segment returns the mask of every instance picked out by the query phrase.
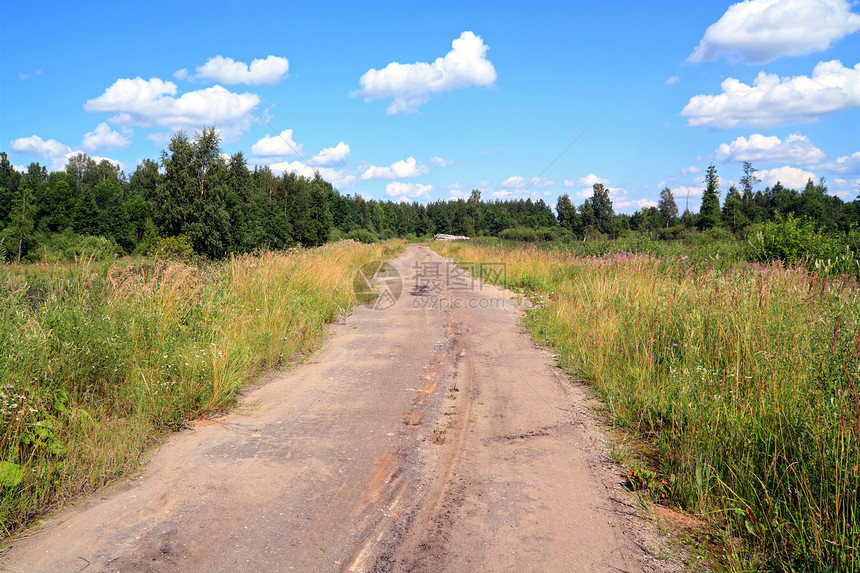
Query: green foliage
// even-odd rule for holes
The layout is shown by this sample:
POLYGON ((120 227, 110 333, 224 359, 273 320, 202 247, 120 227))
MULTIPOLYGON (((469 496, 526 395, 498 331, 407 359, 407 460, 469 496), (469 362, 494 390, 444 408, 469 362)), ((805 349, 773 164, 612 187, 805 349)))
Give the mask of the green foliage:
POLYGON ((155 242, 153 255, 158 259, 169 260, 173 260, 177 259, 188 260, 193 256, 194 252, 193 246, 185 235, 179 235, 174 237, 164 237, 159 239, 155 242))
POLYGON ((699 215, 697 220, 697 224, 700 230, 706 230, 720 225, 721 217, 719 198, 719 180, 715 165, 710 165, 707 170, 706 175, 706 188, 703 193, 699 215))
POLYGON ((533 229, 524 227, 516 227, 512 228, 506 229, 499 233, 499 238, 510 241, 533 242, 538 241, 538 235, 533 229))
POLYGON ((378 239, 376 235, 365 229, 354 229, 348 233, 344 234, 342 238, 354 240, 362 243, 369 244, 375 243, 378 239))
POLYGON ((765 262, 778 260, 787 265, 793 265, 803 262, 828 274, 848 273, 856 275, 860 274, 860 260, 856 251, 852 251, 849 243, 836 239, 817 229, 811 221, 802 222, 790 214, 783 220, 771 221, 765 224, 763 228, 753 233, 748 240, 751 256, 755 260, 765 262))

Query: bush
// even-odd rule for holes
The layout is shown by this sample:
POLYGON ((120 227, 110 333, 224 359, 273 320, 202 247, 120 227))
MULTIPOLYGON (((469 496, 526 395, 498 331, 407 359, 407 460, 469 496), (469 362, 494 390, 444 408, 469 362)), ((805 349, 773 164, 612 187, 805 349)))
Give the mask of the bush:
POLYGON ((806 262, 811 268, 827 274, 837 274, 841 273, 860 274, 860 262, 852 251, 849 245, 816 229, 812 222, 801 222, 789 214, 787 219, 767 222, 762 230, 755 232, 748 240, 751 259, 763 262, 778 260, 787 265, 793 265, 806 262))
POLYGON ((499 233, 499 237, 504 240, 526 242, 536 242, 538 239, 538 235, 533 229, 524 227, 516 227, 510 228, 504 230, 499 233))
POLYGON ((359 242, 367 244, 371 244, 377 242, 378 238, 375 234, 370 231, 366 229, 361 228, 352 230, 342 237, 346 239, 351 239, 359 242))
POLYGON ((112 239, 101 236, 81 235, 74 233, 70 227, 61 233, 45 234, 38 234, 34 236, 32 244, 25 259, 29 262, 40 261, 50 263, 80 259, 111 259, 114 255, 123 253, 123 249, 112 239))
POLYGON ((193 247, 187 238, 183 235, 179 235, 174 237, 166 237, 158 239, 155 244, 155 248, 154 257, 161 259, 189 259, 193 254, 193 247))

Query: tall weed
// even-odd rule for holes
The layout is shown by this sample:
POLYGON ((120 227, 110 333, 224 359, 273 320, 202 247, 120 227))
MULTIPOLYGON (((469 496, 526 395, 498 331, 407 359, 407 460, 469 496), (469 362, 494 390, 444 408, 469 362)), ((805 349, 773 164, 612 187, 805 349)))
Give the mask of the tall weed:
POLYGON ((508 286, 529 292, 537 303, 525 321, 535 339, 553 346, 571 373, 600 391, 614 420, 651 440, 660 453, 658 467, 666 498, 683 507, 713 519, 728 537, 744 539, 744 560, 762 569, 792 571, 857 571, 860 554, 860 396, 860 285, 850 276, 823 277, 799 268, 743 263, 724 268, 698 264, 685 256, 659 257, 648 254, 619 253, 603 256, 581 256, 532 248, 483 247, 450 243, 435 248, 461 262, 505 262, 508 286))
POLYGON ((81 492, 90 491, 118 476, 134 470, 145 450, 162 432, 182 428, 187 420, 230 407, 240 386, 264 369, 276 368, 313 348, 328 323, 354 303, 351 280, 356 269, 366 261, 392 256, 400 245, 363 245, 347 241, 312 249, 239 256, 224 262, 195 266, 166 262, 101 267, 90 259, 75 265, 31 265, 0 268, 0 522, 8 535, 42 512, 81 492))

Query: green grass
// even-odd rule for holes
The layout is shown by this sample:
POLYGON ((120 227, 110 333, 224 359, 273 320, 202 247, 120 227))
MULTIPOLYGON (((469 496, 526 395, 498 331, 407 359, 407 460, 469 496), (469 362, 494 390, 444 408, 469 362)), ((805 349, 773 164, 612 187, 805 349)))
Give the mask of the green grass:
POLYGON ((464 263, 505 262, 508 286, 525 291, 536 304, 524 320, 535 340, 553 346, 565 368, 602 394, 614 422, 649 440, 659 453, 653 467, 667 501, 712 520, 727 541, 742 540, 729 565, 738 569, 794 571, 857 571, 860 557, 860 448, 860 288, 854 277, 820 277, 798 268, 742 263, 726 266, 703 264, 693 257, 622 253, 594 257, 511 246, 486 247, 446 243, 433 248, 464 263))
POLYGON ((352 275, 363 262, 392 256, 402 245, 342 242, 315 249, 241 256, 223 262, 195 266, 165 262, 132 263, 124 267, 85 262, 74 265, 31 265, 0 267, 0 489, 0 523, 7 535, 64 501, 134 470, 148 447, 167 431, 182 428, 187 420, 231 407, 240 386, 264 370, 288 365, 295 355, 312 350, 326 325, 354 304, 352 275))

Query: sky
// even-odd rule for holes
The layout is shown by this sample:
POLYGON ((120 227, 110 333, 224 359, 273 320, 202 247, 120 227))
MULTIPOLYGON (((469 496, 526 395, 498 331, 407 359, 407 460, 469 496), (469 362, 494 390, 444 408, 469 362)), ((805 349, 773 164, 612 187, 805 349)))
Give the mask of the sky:
POLYGON ((860 191, 860 7, 845 0, 748 0, 744 2, 446 2, 281 2, 264 0, 109 2, 5 2, 0 27, 0 148, 20 170, 34 160, 58 171, 77 152, 117 162, 129 176, 143 159, 159 160, 172 135, 181 129, 191 135, 207 126, 220 130, 226 155, 242 151, 249 163, 311 176, 316 169, 343 193, 384 200, 425 202, 467 196, 477 188, 485 200, 530 197, 552 204, 566 192, 577 205, 590 195, 594 182, 607 186, 617 213, 655 206, 662 188, 670 187, 680 208, 698 211, 706 167, 716 164, 723 194, 742 177, 743 161, 753 163, 762 189, 777 182, 797 189, 824 176, 830 193, 852 201, 860 191))

